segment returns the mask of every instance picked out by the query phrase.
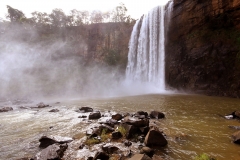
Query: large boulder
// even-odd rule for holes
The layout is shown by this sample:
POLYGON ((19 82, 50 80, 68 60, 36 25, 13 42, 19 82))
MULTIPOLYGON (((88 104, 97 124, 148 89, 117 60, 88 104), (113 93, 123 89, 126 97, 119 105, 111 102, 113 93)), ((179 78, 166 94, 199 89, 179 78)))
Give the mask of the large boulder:
POLYGON ((232 134, 232 138, 234 143, 240 144, 240 131, 238 131, 232 134))
POLYGON ((119 148, 115 146, 107 144, 107 145, 102 146, 102 150, 107 153, 110 154, 112 154, 119 150, 119 148))
POLYGON ((97 159, 104 160, 109 160, 109 155, 103 152, 97 152, 94 158, 92 159, 95 160, 99 160, 97 159))
POLYGON ((97 119, 101 118, 101 113, 98 111, 94 112, 89 114, 89 118, 87 119, 97 119))
POLYGON ((65 151, 68 147, 67 144, 61 144, 63 145, 56 144, 52 144, 54 145, 51 145, 44 149, 36 155, 34 159, 37 160, 61 160, 61 159, 63 156, 65 151))
POLYGON ((142 147, 140 150, 141 155, 142 154, 145 154, 149 156, 150 157, 152 157, 154 154, 154 150, 148 147, 142 147))
POLYGON ((82 107, 79 109, 80 111, 85 113, 86 112, 93 112, 93 108, 89 107, 82 107))
POLYGON ((112 119, 117 120, 118 121, 122 119, 124 117, 122 115, 117 113, 117 114, 112 115, 112 119))
POLYGON ((131 125, 126 124, 122 124, 121 127, 123 127, 125 129, 126 133, 126 135, 125 135, 127 139, 134 137, 133 136, 138 134, 141 133, 140 129, 138 127, 131 125))
POLYGON ((123 123, 124 123, 135 126, 136 127, 144 127, 149 126, 149 120, 145 118, 146 119, 141 119, 134 117, 133 117, 128 116, 124 118, 123 123))
POLYGON ((60 144, 68 143, 72 141, 73 141, 73 139, 68 137, 52 136, 42 136, 39 140, 40 143, 39 147, 41 148, 45 148, 53 144, 57 144, 55 143, 60 144))
POLYGON ((162 112, 156 111, 151 111, 150 116, 150 118, 156 119, 160 119, 165 118, 165 116, 162 112))
POLYGON ((13 110, 13 108, 11 107, 4 107, 0 109, 0 112, 7 112, 13 110))
POLYGON ((41 108, 52 107, 49 105, 43 103, 43 102, 39 102, 41 103, 37 104, 37 108, 41 108))
POLYGON ((135 155, 128 160, 151 160, 151 158, 144 154, 137 154, 135 155))
POLYGON ((145 142, 144 140, 145 145, 152 148, 155 147, 153 148, 163 147, 167 145, 168 143, 164 136, 162 134, 158 129, 153 127, 148 133, 145 138, 145 142))

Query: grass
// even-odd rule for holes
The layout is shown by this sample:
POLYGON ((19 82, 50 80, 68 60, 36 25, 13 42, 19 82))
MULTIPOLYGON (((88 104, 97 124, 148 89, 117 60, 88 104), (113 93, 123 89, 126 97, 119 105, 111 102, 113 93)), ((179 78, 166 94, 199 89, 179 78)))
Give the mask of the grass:
POLYGON ((119 126, 117 130, 118 131, 122 134, 123 137, 126 137, 126 134, 127 132, 125 128, 121 126, 119 126))
POLYGON ((213 158, 204 153, 200 155, 197 156, 197 158, 196 156, 194 160, 217 160, 213 158))
POLYGON ((107 134, 107 130, 105 129, 103 129, 100 136, 100 139, 92 138, 87 139, 85 142, 86 145, 92 145, 100 143, 105 141, 111 137, 109 136, 111 135, 107 134))

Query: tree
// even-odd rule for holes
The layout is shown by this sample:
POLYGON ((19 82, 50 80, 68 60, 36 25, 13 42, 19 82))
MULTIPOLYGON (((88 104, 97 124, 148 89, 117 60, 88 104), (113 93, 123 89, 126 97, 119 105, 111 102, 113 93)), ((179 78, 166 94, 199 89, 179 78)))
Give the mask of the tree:
POLYGON ((126 6, 122 3, 120 3, 120 5, 115 8, 112 12, 112 21, 115 22, 125 22, 127 17, 126 14, 127 10, 126 6))
POLYGON ((53 12, 49 15, 50 19, 51 22, 53 26, 60 27, 66 27, 67 23, 67 17, 64 12, 60 9, 55 9, 51 11, 53 12))
POLYGON ((69 26, 78 26, 83 24, 82 13, 82 12, 75 9, 74 9, 70 11, 70 16, 68 16, 69 22, 70 23, 69 26))
POLYGON ((25 18, 26 20, 26 18, 22 11, 20 11, 17 9, 12 8, 11 6, 7 5, 8 13, 6 17, 6 18, 10 19, 11 22, 22 22, 25 18))
POLYGON ((91 14, 91 15, 90 19, 91 23, 102 23, 103 21, 103 15, 101 11, 94 10, 91 14))
POLYGON ((50 18, 48 14, 44 12, 45 13, 38 12, 36 11, 32 13, 33 18, 32 16, 32 18, 34 22, 39 24, 42 25, 47 25, 51 23, 50 20, 50 18))

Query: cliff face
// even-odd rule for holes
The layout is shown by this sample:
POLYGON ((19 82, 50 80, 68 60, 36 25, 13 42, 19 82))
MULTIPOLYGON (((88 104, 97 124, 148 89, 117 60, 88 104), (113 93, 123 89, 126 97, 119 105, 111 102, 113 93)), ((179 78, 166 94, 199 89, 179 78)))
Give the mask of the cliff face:
POLYGON ((168 34, 166 46, 166 80, 169 87, 207 94, 221 96, 240 97, 240 79, 239 81, 240 73, 240 0, 174 0, 174 5, 171 19, 171 23, 168 30, 168 34))

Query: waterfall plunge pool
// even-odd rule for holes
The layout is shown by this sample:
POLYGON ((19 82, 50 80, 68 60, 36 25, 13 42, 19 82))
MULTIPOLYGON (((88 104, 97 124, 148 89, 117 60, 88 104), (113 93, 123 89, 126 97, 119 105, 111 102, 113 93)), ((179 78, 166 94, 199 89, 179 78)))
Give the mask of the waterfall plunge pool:
POLYGON ((194 95, 187 95, 175 94, 171 95, 155 94, 143 95, 114 98, 74 100, 62 100, 60 104, 55 104, 55 100, 48 103, 53 107, 40 109, 20 109, 14 105, 14 110, 6 113, 1 113, 0 126, 0 159, 15 159, 34 155, 39 151, 38 146, 39 144, 38 139, 43 135, 55 135, 71 137, 78 133, 83 132, 87 124, 80 123, 79 114, 74 111, 83 106, 88 106, 103 112, 109 110, 121 113, 134 113, 141 110, 149 112, 152 110, 157 110, 165 113, 166 118, 156 121, 160 129, 162 129, 167 136, 168 146, 162 149, 158 154, 168 159, 193 159, 198 154, 206 153, 219 160, 229 159, 233 160, 240 159, 240 146, 231 142, 231 136, 236 130, 229 128, 230 125, 239 126, 239 121, 235 120, 227 120, 220 116, 227 114, 239 109, 240 105, 240 100, 220 97, 213 97, 194 95), (55 113, 47 112, 55 107, 61 111, 55 113))

